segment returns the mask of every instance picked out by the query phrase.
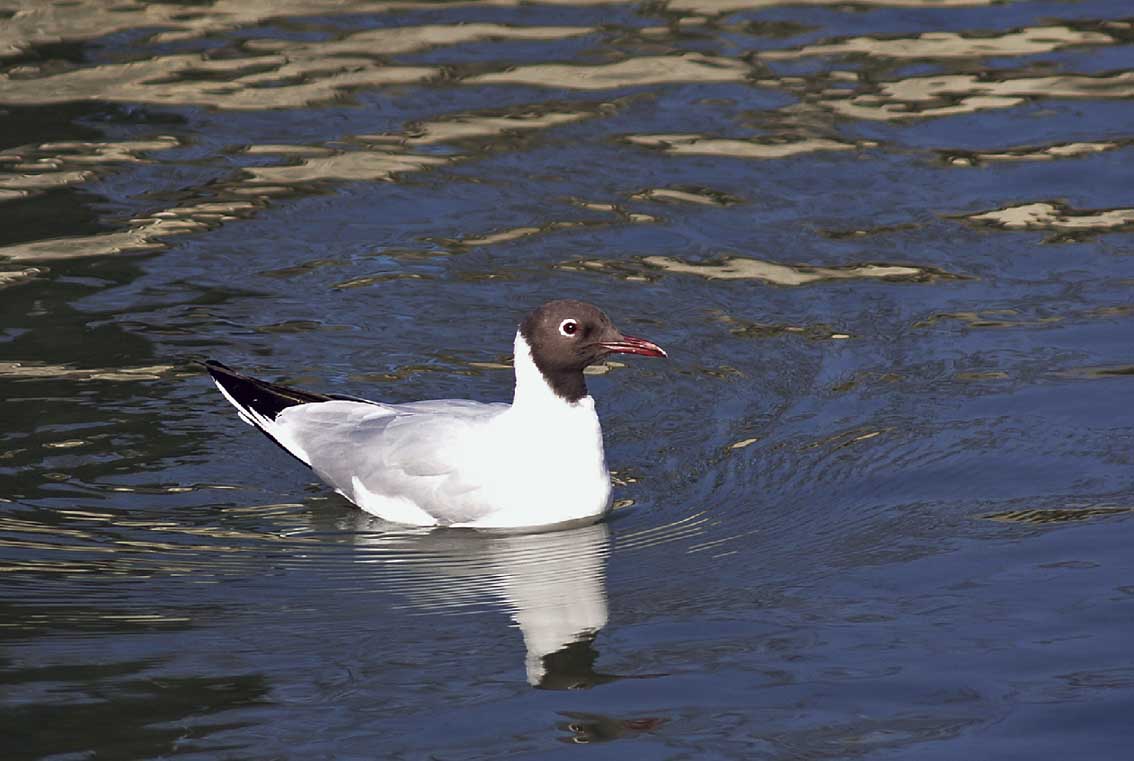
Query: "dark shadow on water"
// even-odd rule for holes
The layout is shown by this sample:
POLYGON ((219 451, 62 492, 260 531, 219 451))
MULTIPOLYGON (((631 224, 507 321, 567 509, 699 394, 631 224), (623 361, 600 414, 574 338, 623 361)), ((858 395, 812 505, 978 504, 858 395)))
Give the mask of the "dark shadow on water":
POLYGON ((71 668, 19 670, 0 674, 0 684, 28 687, 39 681, 51 697, 23 701, 6 699, 4 712, 0 712, 0 737, 4 738, 5 758, 17 761, 71 753, 111 760, 154 758, 183 753, 202 752, 240 755, 251 752, 244 743, 229 743, 215 740, 211 736, 255 724, 255 709, 270 705, 268 681, 260 674, 192 676, 143 675, 152 664, 139 661, 71 668))
POLYGON ((87 235, 114 230, 115 226, 101 221, 100 215, 91 207, 104 199, 85 191, 66 188, 58 188, 37 193, 28 197, 10 200, 0 205, 0 245, 7 245, 56 237, 64 230, 71 235, 87 235))

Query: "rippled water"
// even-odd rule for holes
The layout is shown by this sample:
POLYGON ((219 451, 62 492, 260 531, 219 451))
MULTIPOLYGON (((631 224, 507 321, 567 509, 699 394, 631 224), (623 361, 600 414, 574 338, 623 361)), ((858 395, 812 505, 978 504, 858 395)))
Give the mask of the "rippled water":
POLYGON ((1128 1, 854 0, 490 1, 486 2, 17 0, 0 9, 0 564, 0 738, 4 758, 550 758, 576 754, 579 742, 608 758, 1125 759, 1134 736, 1134 520, 1134 194, 1134 22, 1128 1), (367 519, 238 421, 192 361, 208 355, 289 384, 398 401, 435 397, 510 398, 510 332, 527 308, 553 296, 584 297, 671 351, 670 362, 610 362, 589 382, 603 417, 619 508, 606 525, 528 536, 397 529, 367 519))

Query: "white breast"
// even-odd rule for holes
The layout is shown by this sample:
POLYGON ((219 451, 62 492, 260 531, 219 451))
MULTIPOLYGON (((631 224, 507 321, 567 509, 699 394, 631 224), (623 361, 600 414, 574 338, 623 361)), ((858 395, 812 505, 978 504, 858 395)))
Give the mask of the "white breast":
POLYGON ((501 469, 483 495, 498 509, 469 525, 477 527, 523 527, 581 520, 600 517, 609 507, 611 492, 609 473, 606 467, 601 428, 591 396, 571 404, 554 393, 532 361, 529 346, 517 333, 515 358, 517 386, 513 406, 495 421, 489 439, 507 455, 488 457, 501 469))

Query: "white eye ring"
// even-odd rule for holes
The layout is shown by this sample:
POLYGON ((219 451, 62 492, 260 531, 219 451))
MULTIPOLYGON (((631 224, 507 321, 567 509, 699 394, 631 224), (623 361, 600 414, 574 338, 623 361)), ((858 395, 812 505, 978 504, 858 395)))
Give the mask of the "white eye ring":
POLYGON ((578 332, 578 323, 574 318, 569 318, 562 321, 559 326, 559 332, 566 337, 572 337, 578 332))

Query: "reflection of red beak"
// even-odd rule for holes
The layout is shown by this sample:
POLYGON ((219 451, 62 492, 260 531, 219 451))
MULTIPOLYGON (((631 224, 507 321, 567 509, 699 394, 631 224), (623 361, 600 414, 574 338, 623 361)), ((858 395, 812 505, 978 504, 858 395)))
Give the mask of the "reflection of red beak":
POLYGON ((636 337, 623 335, 619 340, 600 342, 600 346, 612 353, 636 354, 644 356, 665 358, 668 356, 662 348, 650 341, 636 337))

